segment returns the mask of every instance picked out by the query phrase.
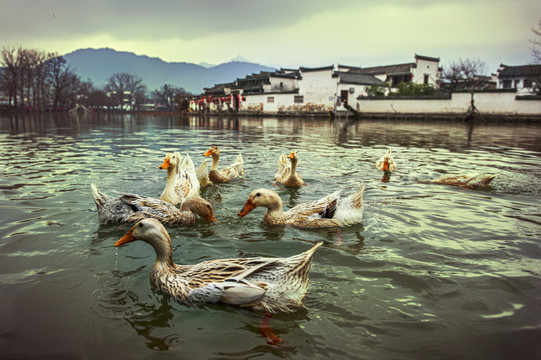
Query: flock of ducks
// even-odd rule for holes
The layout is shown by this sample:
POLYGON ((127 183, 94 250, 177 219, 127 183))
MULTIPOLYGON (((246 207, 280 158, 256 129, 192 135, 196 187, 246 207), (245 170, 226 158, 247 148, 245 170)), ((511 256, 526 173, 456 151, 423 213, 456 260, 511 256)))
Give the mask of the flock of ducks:
MULTIPOLYGON (((202 155, 213 157, 210 172, 206 161, 196 170, 189 154, 182 159, 179 152, 167 154, 159 168, 167 170, 167 177, 165 187, 159 199, 128 193, 118 193, 114 196, 109 196, 100 191, 93 183, 91 187, 99 218, 103 222, 126 222, 135 224, 114 246, 121 246, 135 240, 145 241, 155 249, 156 257, 150 276, 152 287, 172 296, 181 303, 222 303, 271 313, 302 308, 309 282, 308 275, 315 251, 323 244, 318 243, 304 253, 285 258, 267 258, 261 257, 212 260, 193 265, 178 265, 173 262, 171 240, 163 225, 177 225, 186 226, 195 224, 200 217, 212 222, 216 221, 211 204, 200 196, 201 188, 213 183, 226 183, 244 176, 244 162, 240 153, 232 165, 219 169, 220 150, 217 146, 213 146, 202 155)), ((300 204, 284 212, 281 198, 275 191, 263 188, 254 190, 238 214, 242 218, 258 207, 266 208, 263 219, 266 224, 276 226, 292 226, 300 228, 320 228, 344 226, 360 223, 362 218, 364 183, 355 192, 347 197, 343 196, 343 190, 339 190, 321 199, 300 204)), ((300 187, 306 184, 297 172, 298 152, 280 156, 274 180, 286 187, 300 187)), ((445 176, 429 182, 472 188, 486 187, 495 176, 482 174, 473 176, 445 176)), ((390 148, 374 165, 384 173, 383 181, 388 181, 391 173, 397 169, 390 148)))

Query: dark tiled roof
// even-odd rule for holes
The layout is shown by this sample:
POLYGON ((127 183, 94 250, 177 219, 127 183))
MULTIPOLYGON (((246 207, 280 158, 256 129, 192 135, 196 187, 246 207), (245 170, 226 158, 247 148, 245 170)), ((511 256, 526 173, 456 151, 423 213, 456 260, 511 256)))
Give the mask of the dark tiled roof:
POLYGON ((351 69, 350 72, 355 73, 375 75, 380 75, 384 74, 388 75, 409 74, 411 73, 411 69, 416 67, 416 63, 405 63, 407 64, 402 64, 381 66, 371 67, 356 69, 351 69))
POLYGON ((440 58, 437 58, 431 57, 415 54, 415 58, 418 59, 429 61, 433 61, 438 62, 440 61, 440 58))
POLYGON ((339 75, 340 83, 344 84, 367 85, 374 85, 383 84, 384 82, 374 77, 373 75, 356 73, 346 72, 340 72, 339 75))
POLYGON ((334 66, 332 65, 330 66, 315 68, 311 68, 301 67, 300 70, 301 72, 305 72, 318 71, 333 70, 334 68, 334 66))
POLYGON ((498 77, 521 77, 541 76, 541 64, 537 65, 510 66, 504 65, 499 66, 504 69, 499 72, 498 77))

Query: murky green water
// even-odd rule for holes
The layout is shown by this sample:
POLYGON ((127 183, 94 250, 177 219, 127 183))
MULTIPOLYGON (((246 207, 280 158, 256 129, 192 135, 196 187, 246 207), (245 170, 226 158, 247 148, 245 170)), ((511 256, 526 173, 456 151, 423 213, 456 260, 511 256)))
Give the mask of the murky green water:
POLYGON ((61 116, 4 116, 0 118, 0 358, 96 359, 100 358, 242 359, 246 358, 349 359, 529 359, 541 358, 541 124, 476 124, 473 128, 461 123, 235 118, 177 118, 153 116, 61 116), (173 240, 175 262, 189 264, 220 257, 288 256, 305 250, 318 240, 326 243, 315 255, 305 310, 275 316, 270 324, 284 342, 277 348, 267 345, 259 333, 260 313, 219 305, 185 307, 150 289, 149 274, 154 258, 153 250, 141 241, 119 249, 112 246, 130 226, 99 224, 89 185, 94 181, 107 194, 114 190, 159 196, 165 184, 165 173, 158 169, 166 152, 175 151, 191 155, 198 166, 211 143, 221 145, 222 165, 230 164, 240 151, 245 159, 246 180, 204 189, 203 196, 212 201, 219 223, 200 222, 192 228, 168 228, 173 240), (262 223, 262 208, 241 219, 236 216, 252 189, 269 186, 280 194, 286 207, 319 198, 341 187, 353 191, 362 182, 366 183, 364 223, 348 228, 312 231, 268 227, 262 223), (491 190, 478 191, 420 183, 444 173, 496 172, 491 190), (272 184, 279 154, 298 148, 301 161, 298 169, 309 186, 290 191, 272 184), (389 146, 393 148, 398 169, 385 184, 373 165, 389 146))

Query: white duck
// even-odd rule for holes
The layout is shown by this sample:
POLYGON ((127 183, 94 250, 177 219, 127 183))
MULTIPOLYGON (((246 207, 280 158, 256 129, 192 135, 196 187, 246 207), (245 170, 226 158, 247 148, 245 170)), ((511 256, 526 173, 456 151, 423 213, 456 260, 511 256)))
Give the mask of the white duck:
POLYGON ((240 177, 244 175, 244 168, 243 159, 241 154, 238 155, 234 163, 231 165, 222 169, 218 168, 220 153, 218 146, 212 146, 208 151, 203 154, 205 156, 212 156, 212 165, 210 170, 208 174, 210 181, 214 183, 224 183, 240 177))
POLYGON ((184 199, 192 197, 199 196, 200 192, 200 186, 196 174, 193 162, 190 156, 186 155, 181 165, 181 158, 180 153, 177 152, 166 154, 163 163, 157 168, 162 169, 167 169, 167 176, 166 185, 160 197, 160 199, 175 205, 182 203, 184 199))
POLYGON ((173 263, 170 237, 161 223, 154 219, 144 219, 131 228, 114 246, 120 246, 135 240, 141 240, 151 245, 155 250, 156 258, 150 274, 151 286, 156 289, 172 296, 179 302, 188 304, 205 303, 221 303, 270 312, 289 311, 303 307, 303 300, 306 295, 309 281, 308 276, 314 253, 323 243, 318 243, 306 252, 286 258, 240 258, 209 260, 195 265, 178 265, 173 263))
POLYGON ((283 210, 282 200, 276 192, 268 189, 258 189, 253 191, 249 196, 244 206, 238 214, 242 218, 259 206, 268 208, 263 217, 264 222, 269 225, 289 225, 301 228, 320 228, 353 225, 362 221, 364 184, 361 184, 357 191, 351 195, 345 198, 341 197, 343 190, 339 190, 321 199, 314 201, 298 205, 285 212, 283 210))
POLYGON ((390 147, 385 154, 375 163, 375 167, 380 170, 386 172, 394 172, 396 169, 396 165, 393 158, 392 153, 390 147))
POLYGON ((296 151, 292 151, 289 155, 282 154, 279 159, 278 165, 278 169, 275 175, 275 181, 276 181, 287 187, 299 187, 305 184, 300 174, 296 171, 299 159, 296 151))

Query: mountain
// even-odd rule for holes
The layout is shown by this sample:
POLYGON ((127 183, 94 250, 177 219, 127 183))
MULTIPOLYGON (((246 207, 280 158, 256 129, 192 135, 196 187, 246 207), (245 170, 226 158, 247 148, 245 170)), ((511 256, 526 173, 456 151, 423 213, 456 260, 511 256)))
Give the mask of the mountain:
POLYGON ((158 58, 154 58, 129 52, 122 52, 107 48, 100 49, 80 49, 63 56, 74 72, 84 80, 90 79, 96 87, 102 87, 106 85, 111 75, 118 72, 125 72, 141 77, 150 92, 166 84, 171 84, 178 87, 183 87, 189 92, 196 94, 202 93, 203 88, 210 88, 217 84, 232 82, 239 78, 243 78, 247 75, 264 71, 275 71, 271 67, 243 61, 233 61, 213 66, 205 66, 184 62, 166 62, 158 58))

